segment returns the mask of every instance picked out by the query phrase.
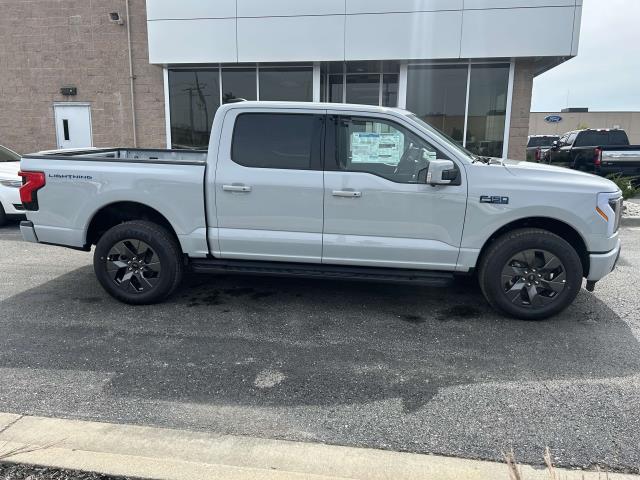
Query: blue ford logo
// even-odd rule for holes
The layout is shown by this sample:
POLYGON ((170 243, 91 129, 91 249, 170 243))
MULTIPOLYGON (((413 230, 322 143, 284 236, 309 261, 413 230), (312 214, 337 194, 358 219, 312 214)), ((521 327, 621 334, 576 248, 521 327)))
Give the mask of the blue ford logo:
POLYGON ((545 121, 549 123, 558 123, 562 121, 562 117, 558 115, 550 115, 546 117, 545 116, 545 121))

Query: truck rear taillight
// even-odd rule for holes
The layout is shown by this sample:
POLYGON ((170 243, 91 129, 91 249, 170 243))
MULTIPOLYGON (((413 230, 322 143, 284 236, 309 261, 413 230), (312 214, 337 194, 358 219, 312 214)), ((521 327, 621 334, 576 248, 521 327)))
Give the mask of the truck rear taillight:
POLYGON ((602 149, 600 148, 596 148, 594 152, 594 166, 596 167, 600 167, 602 163, 602 149))
POLYGON ((23 184, 19 191, 22 204, 26 210, 33 211, 38 210, 38 205, 37 192, 46 185, 46 178, 44 172, 19 171, 18 175, 22 177, 23 184))
POLYGON ((541 160, 541 149, 539 146, 535 151, 535 159, 538 164, 541 160))

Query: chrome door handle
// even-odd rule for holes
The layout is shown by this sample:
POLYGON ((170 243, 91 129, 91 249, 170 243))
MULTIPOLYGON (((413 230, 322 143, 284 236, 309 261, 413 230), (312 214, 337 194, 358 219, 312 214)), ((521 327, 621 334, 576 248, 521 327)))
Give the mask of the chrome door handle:
POLYGON ((223 185, 223 191, 232 192, 237 192, 246 193, 251 192, 251 186, 243 185, 233 184, 231 185, 223 185))
POLYGON ((354 198, 360 198, 362 195, 362 193, 358 191, 348 190, 333 190, 332 195, 337 197, 354 198))

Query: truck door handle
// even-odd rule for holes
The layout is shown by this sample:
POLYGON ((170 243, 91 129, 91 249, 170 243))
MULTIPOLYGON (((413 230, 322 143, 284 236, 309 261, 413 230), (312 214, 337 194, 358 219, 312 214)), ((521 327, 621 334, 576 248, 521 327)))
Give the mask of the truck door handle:
POLYGON ((333 190, 332 195, 337 197, 354 198, 360 198, 362 195, 362 193, 358 191, 348 190, 333 190))
POLYGON ((244 185, 238 184, 233 184, 231 185, 223 185, 223 191, 234 192, 248 193, 251 192, 251 186, 244 185))

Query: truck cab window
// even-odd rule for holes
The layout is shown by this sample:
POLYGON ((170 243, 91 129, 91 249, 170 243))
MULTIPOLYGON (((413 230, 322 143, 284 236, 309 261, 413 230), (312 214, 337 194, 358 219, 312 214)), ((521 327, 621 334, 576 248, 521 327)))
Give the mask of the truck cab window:
POLYGON ((323 116, 308 114, 288 114, 246 113, 238 116, 235 125, 232 144, 231 157, 234 162, 246 167, 261 168, 307 170, 320 168, 320 148, 322 137, 323 116))
POLYGON ((418 183, 421 172, 425 172, 431 160, 448 158, 422 139, 400 125, 380 119, 340 117, 337 123, 337 170, 370 173, 400 183, 418 183))

